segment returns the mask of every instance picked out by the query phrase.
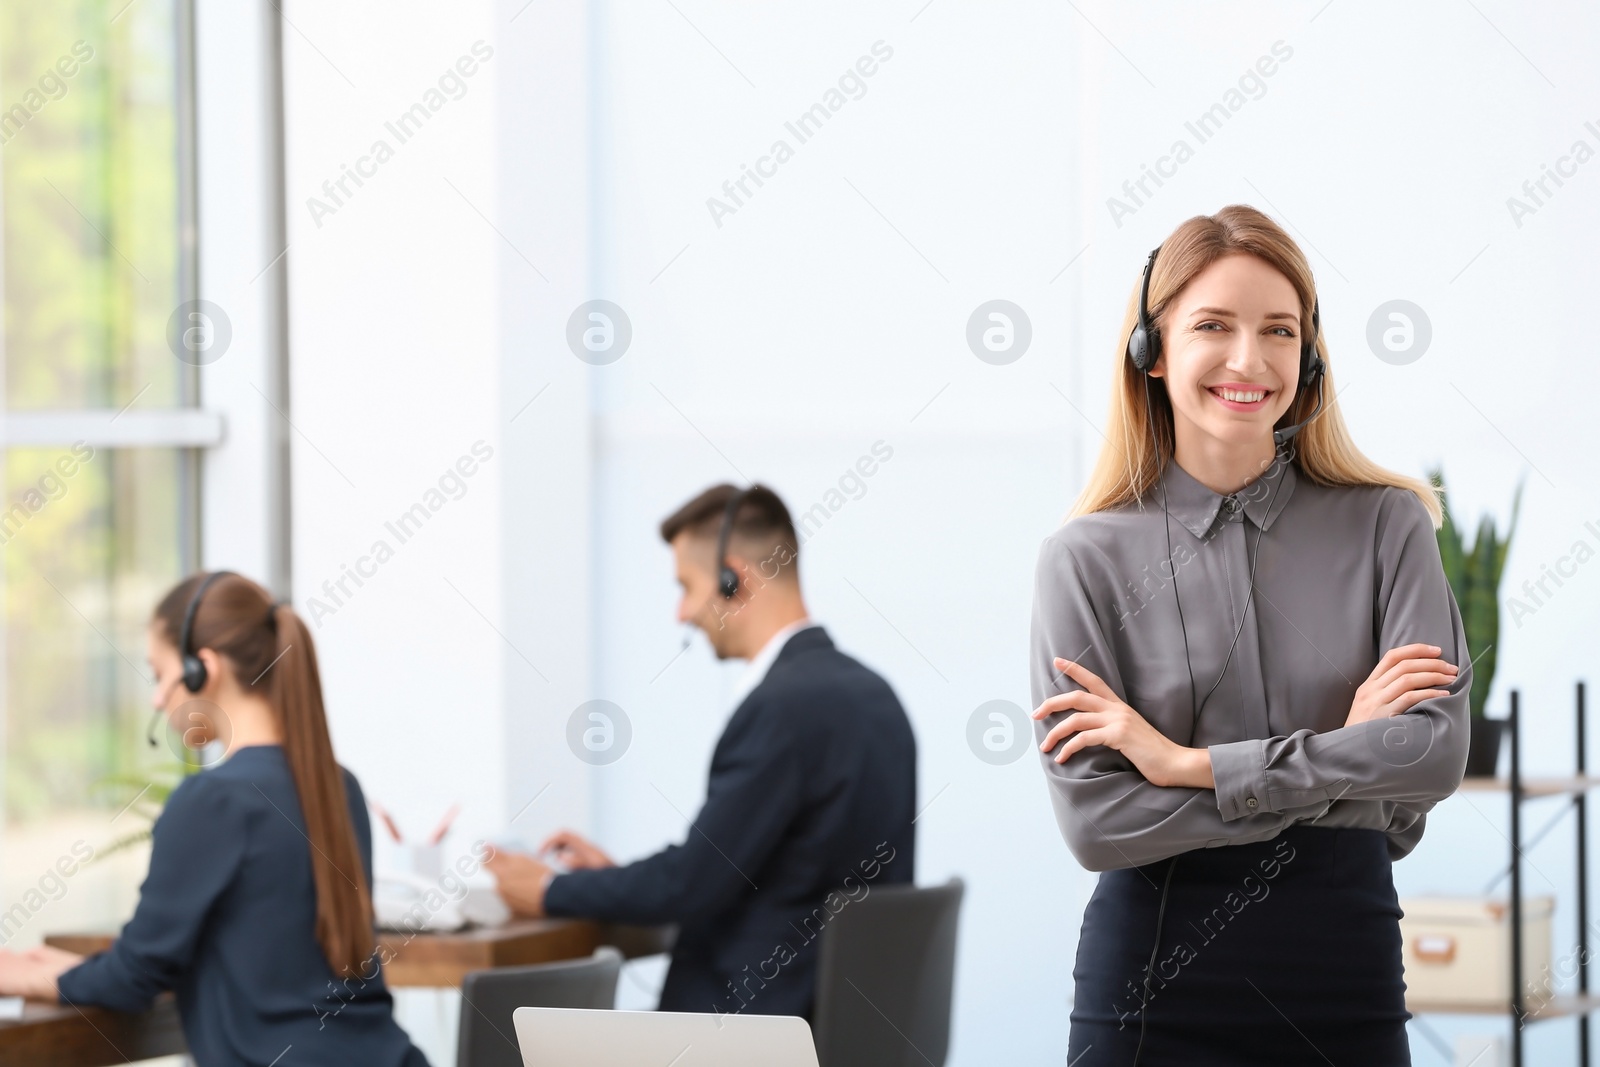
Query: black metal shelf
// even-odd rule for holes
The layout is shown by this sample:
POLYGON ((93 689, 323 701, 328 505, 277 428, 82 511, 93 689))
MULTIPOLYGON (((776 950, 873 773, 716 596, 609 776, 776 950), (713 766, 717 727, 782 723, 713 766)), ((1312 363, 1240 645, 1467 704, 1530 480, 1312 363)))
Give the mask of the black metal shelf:
POLYGON ((1574 777, 1523 778, 1520 769, 1520 692, 1512 689, 1506 730, 1509 735, 1510 779, 1488 778, 1463 780, 1462 791, 1504 791, 1509 799, 1510 849, 1511 999, 1507 1007, 1487 1007, 1480 1004, 1408 1002, 1408 1009, 1415 1013, 1434 1012, 1494 1014, 1509 1012, 1512 1026, 1512 1067, 1524 1067, 1523 1030, 1529 1022, 1572 1016, 1578 1021, 1579 1061, 1582 1067, 1591 1067, 1590 1013, 1600 1012, 1600 996, 1590 995, 1588 956, 1588 877, 1587 810, 1588 792, 1600 788, 1600 779, 1586 774, 1585 684, 1579 681, 1575 697, 1576 753, 1574 777), (1526 1001, 1523 972, 1522 801, 1554 796, 1568 796, 1575 809, 1578 954, 1578 993, 1559 995, 1531 1006, 1526 1001))

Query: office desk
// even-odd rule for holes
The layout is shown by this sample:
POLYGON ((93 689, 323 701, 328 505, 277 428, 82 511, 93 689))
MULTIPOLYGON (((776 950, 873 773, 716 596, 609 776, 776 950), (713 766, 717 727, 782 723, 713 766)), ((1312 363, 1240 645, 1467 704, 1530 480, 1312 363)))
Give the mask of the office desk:
MULTIPOLYGON (((586 956, 601 944, 615 945, 629 958, 669 951, 673 937, 672 928, 642 928, 567 919, 515 920, 500 927, 469 929, 454 933, 380 933, 379 942, 390 959, 383 972, 390 987, 459 987, 464 975, 475 970, 549 962, 586 956)), ((0 1020, 0 1064, 25 1064, 29 1067, 99 1067, 185 1052, 174 1001, 166 995, 150 1011, 138 1015, 29 1002, 22 1020, 0 1020)), ((106 949, 115 938, 107 933, 47 936, 46 944, 85 955, 106 949)))

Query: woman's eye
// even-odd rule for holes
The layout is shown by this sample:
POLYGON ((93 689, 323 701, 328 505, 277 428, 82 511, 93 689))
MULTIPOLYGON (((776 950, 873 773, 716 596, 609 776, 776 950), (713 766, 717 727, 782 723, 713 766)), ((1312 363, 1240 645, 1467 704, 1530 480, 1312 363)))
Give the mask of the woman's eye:
POLYGON ((1194 328, 1198 331, 1205 330, 1208 326, 1216 326, 1220 328, 1222 324, 1213 320, 1201 323, 1194 328))

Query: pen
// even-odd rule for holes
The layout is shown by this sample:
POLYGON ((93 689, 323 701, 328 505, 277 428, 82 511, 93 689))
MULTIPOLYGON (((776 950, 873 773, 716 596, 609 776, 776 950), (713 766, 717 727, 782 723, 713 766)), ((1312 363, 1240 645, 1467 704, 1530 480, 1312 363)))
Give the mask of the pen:
POLYGON ((384 807, 375 801, 368 801, 377 813, 396 843, 402 843, 401 835, 394 821, 384 807))
POLYGON ((441 841, 459 812, 461 806, 457 803, 452 805, 446 813, 438 827, 431 836, 429 840, 430 845, 437 844, 441 841))

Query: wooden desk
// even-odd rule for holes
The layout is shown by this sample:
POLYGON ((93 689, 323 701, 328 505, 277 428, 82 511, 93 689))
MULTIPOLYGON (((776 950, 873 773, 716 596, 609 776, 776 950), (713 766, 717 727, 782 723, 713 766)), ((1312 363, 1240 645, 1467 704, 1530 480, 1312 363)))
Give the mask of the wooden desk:
POLYGON ((79 1008, 28 1001, 22 1020, 0 1020, 0 1063, 44 1067, 102 1067, 184 1053, 186 1048, 173 997, 165 994, 149 1012, 133 1015, 92 1007, 79 1008))
MULTIPOLYGON (((390 959, 383 972, 390 987, 458 987, 467 972, 492 968, 540 963, 587 956, 601 944, 615 945, 629 958, 669 951, 673 937, 672 928, 642 928, 567 919, 516 920, 499 927, 470 929, 455 933, 380 933, 379 942, 390 959)), ((104 1010, 29 1002, 22 1020, 0 1020, 0 1064, 25 1064, 29 1067, 100 1067, 185 1052, 185 1047, 173 998, 164 995, 150 1011, 136 1016, 104 1010)), ((115 936, 107 934, 69 934, 46 937, 47 945, 87 955, 108 948, 115 936)))

